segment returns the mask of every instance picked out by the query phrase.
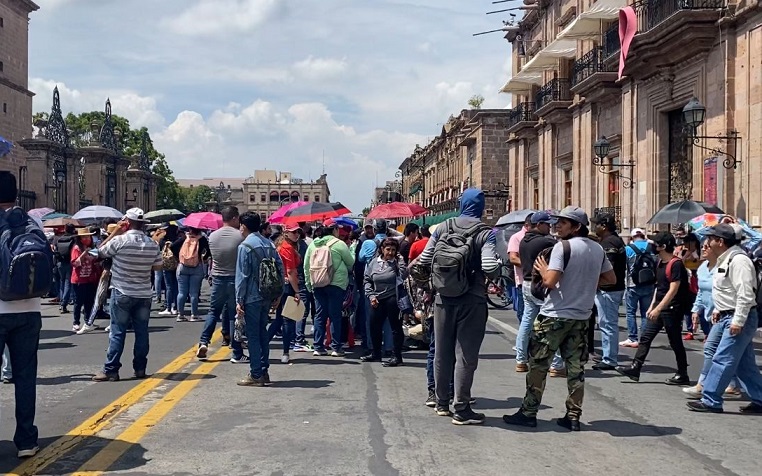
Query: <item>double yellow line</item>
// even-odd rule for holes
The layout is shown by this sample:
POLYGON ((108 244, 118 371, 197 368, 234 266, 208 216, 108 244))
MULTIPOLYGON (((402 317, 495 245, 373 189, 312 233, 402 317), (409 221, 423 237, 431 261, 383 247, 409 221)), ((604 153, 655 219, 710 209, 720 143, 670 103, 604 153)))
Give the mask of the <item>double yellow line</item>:
MULTIPOLYGON (((177 373, 195 358, 196 345, 187 351, 161 369, 152 377, 148 378, 57 440, 43 449, 34 457, 21 464, 9 474, 18 476, 35 475, 64 456, 88 438, 96 435, 119 416, 163 382, 156 374, 168 375, 177 373)), ((190 374, 112 441, 79 468, 75 475, 91 475, 102 474, 153 427, 203 379, 203 375, 209 374, 222 360, 218 359, 229 352, 228 348, 222 347, 211 356, 212 361, 201 364, 190 374)))

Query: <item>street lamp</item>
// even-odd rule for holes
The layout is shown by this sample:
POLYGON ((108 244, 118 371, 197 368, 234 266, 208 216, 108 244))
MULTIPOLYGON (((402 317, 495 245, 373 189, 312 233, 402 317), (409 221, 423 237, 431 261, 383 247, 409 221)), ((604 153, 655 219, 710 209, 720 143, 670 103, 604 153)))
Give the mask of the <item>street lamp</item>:
POLYGON ((132 197, 134 197, 130 200, 127 195, 127 193, 125 190, 125 202, 136 202, 137 200, 138 192, 136 188, 134 188, 132 192, 132 197))
POLYGON ((696 134, 697 130, 704 122, 706 115, 706 108, 695 96, 683 107, 682 114, 685 125, 685 134, 687 139, 691 141, 694 146, 709 151, 714 154, 720 154, 726 157, 722 163, 724 168, 729 169, 737 169, 738 163, 742 162, 736 159, 734 154, 737 149, 737 143, 740 138, 739 133, 735 130, 730 131, 726 134, 719 134, 715 136, 700 136, 696 134), (733 142, 733 153, 726 152, 718 148, 705 147, 700 144, 700 139, 715 139, 719 141, 733 142))
POLYGON ((592 160, 593 165, 598 167, 600 173, 607 174, 616 174, 617 177, 622 180, 622 187, 631 189, 634 188, 633 170, 635 166, 634 160, 630 159, 625 163, 616 164, 616 167, 627 168, 631 169, 630 177, 622 175, 618 170, 613 170, 614 164, 609 164, 606 160, 610 152, 611 146, 609 141, 603 135, 602 137, 595 142, 593 147, 595 155, 592 160), (612 168, 612 170, 607 170, 608 166, 612 168))

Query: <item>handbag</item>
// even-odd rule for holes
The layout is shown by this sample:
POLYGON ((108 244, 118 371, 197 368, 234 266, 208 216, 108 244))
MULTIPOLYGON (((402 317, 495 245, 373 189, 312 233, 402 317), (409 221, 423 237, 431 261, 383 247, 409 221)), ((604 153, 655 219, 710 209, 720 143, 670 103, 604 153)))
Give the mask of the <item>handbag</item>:
POLYGON ((400 276, 399 267, 395 265, 396 275, 396 297, 398 306, 402 314, 414 314, 414 307, 412 301, 405 285, 404 279, 400 276))

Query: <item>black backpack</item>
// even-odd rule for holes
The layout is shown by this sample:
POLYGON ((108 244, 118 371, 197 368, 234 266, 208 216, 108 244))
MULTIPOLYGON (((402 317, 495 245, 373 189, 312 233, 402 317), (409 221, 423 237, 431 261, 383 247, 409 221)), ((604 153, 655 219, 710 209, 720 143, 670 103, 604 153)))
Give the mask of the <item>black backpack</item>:
POLYGON ((20 207, 15 207, 4 212, 0 212, 0 300, 7 301, 14 301, 42 297, 48 293, 52 285, 53 253, 43 232, 34 220, 20 207))
POLYGON ((71 249, 74 242, 74 235, 65 235, 60 237, 56 241, 56 254, 58 259, 63 262, 69 262, 71 254, 71 249))
MULTIPOLYGON (((543 283, 543 279, 540 273, 533 267, 532 271, 531 290, 532 295, 537 299, 544 301, 550 292, 550 289, 546 288, 543 283)), ((571 253, 570 244, 568 240, 560 240, 563 248, 563 269, 565 270, 569 262, 571 253)), ((548 263, 554 246, 550 246, 541 251, 538 255, 538 258, 543 257, 548 263)))
POLYGON ((632 243, 628 245, 636 255, 633 264, 631 271, 631 279, 635 285, 643 285, 654 284, 656 281, 657 258, 652 254, 641 250, 632 243))

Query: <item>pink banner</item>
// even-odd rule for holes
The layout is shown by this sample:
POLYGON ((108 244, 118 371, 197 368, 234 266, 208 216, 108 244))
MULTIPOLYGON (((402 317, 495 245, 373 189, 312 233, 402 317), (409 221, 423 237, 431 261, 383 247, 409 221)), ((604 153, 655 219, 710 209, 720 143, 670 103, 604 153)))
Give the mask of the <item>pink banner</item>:
POLYGON ((628 54, 631 43, 637 31, 637 19, 635 10, 630 6, 619 10, 619 26, 620 48, 620 59, 619 64, 618 79, 622 78, 625 65, 625 61, 628 54))
POLYGON ((704 160, 703 169, 703 178, 704 186, 703 201, 708 204, 713 205, 717 205, 717 166, 718 160, 715 156, 704 160))

